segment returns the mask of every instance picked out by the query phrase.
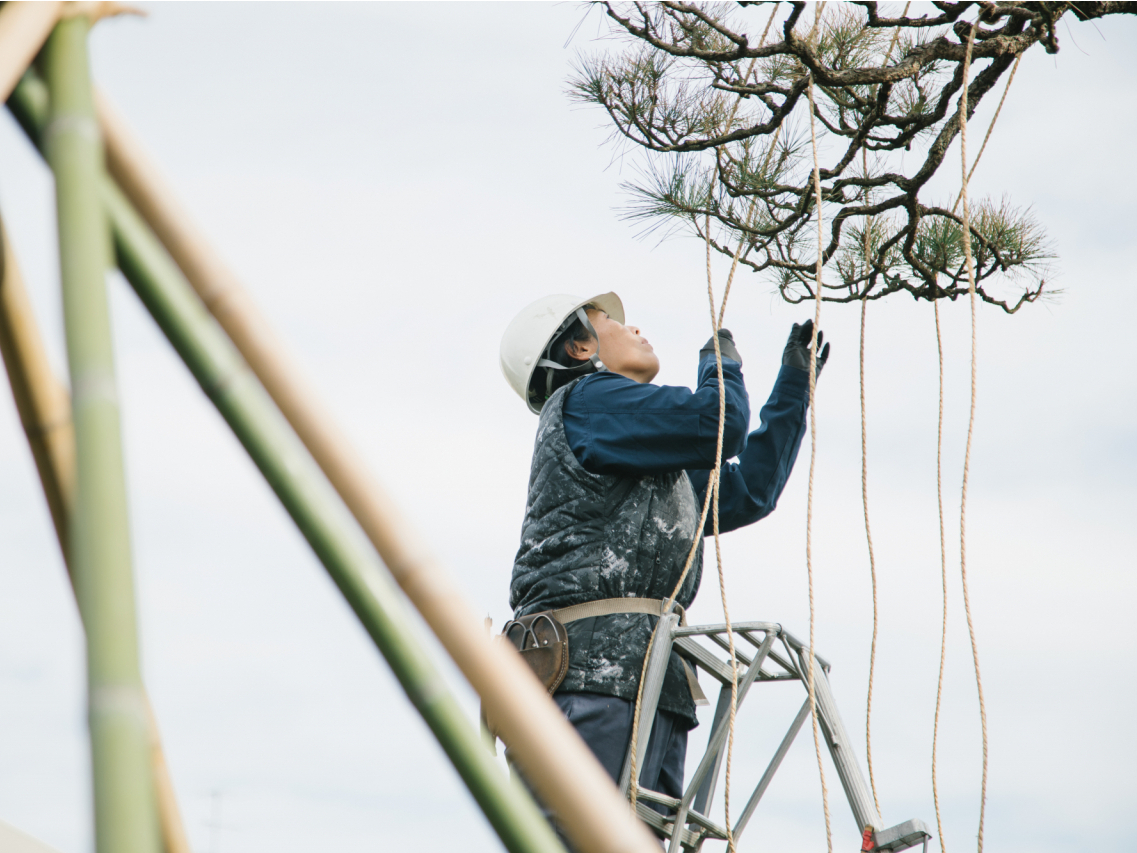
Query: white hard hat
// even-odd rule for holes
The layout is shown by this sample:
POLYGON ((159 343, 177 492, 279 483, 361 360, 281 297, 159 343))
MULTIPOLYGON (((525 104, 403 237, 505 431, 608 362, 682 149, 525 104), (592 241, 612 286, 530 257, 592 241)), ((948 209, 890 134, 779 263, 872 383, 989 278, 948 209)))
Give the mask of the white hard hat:
POLYGON ((552 294, 533 302, 516 315, 505 331, 500 345, 500 363, 503 374, 510 385, 534 413, 539 413, 544 399, 534 399, 529 388, 533 373, 541 361, 546 361, 545 351, 564 324, 586 305, 594 306, 621 324, 625 319, 622 301, 613 291, 587 299, 565 294, 552 294))

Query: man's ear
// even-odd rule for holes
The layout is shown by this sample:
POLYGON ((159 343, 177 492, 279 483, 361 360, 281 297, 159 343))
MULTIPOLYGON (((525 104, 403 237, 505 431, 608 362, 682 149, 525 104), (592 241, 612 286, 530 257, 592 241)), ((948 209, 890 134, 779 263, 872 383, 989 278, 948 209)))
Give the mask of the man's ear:
POLYGON ((589 359, 592 355, 596 353, 598 345, 596 339, 592 338, 586 341, 569 340, 565 344, 565 352, 572 358, 576 360, 583 361, 589 359))

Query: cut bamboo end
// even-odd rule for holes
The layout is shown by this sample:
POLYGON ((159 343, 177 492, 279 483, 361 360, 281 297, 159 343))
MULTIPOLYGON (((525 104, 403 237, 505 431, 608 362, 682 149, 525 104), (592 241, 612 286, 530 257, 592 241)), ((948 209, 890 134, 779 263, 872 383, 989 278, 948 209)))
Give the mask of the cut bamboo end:
POLYGON ((6 101, 24 73, 45 43, 62 11, 64 4, 60 2, 6 2, 0 10, 0 101, 6 101))

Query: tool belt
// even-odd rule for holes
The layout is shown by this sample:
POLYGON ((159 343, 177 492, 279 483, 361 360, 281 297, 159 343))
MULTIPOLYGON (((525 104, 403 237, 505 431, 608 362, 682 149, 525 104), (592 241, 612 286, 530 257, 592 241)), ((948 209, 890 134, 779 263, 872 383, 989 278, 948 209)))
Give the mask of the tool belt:
MULTIPOLYGON (((569 657, 569 645, 566 624, 587 618, 625 613, 640 613, 660 617, 664 604, 663 600, 642 598, 612 598, 589 602, 549 611, 540 612, 509 621, 503 627, 502 636, 515 647, 551 695, 561 685, 567 673, 569 657)), ((709 704, 690 665, 683 659, 683 664, 689 686, 696 704, 709 704)), ((675 602, 674 606, 679 613, 681 625, 686 625, 685 610, 675 602)))

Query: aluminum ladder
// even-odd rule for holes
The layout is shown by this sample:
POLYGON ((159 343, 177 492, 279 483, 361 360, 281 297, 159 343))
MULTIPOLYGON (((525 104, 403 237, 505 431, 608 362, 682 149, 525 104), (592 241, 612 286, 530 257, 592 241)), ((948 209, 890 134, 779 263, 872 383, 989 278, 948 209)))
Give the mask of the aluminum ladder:
MULTIPOLYGON (((727 840, 726 829, 708 817, 724 758, 728 732, 732 676, 725 624, 681 627, 676 612, 660 618, 646 671, 638 736, 637 765, 642 768, 671 651, 675 651, 690 664, 718 681, 721 687, 706 751, 686 787, 681 800, 639 786, 637 814, 668 842, 668 853, 697 853, 705 840, 727 840), (668 817, 647 805, 654 802, 672 810, 668 817)), ((808 676, 809 648, 776 623, 750 622, 733 624, 738 665, 738 704, 740 708, 754 682, 800 681, 806 698, 734 825, 733 838, 738 841, 803 724, 809 719, 808 676)), ((922 820, 911 820, 885 829, 855 755, 832 695, 827 675, 831 665, 819 655, 815 655, 815 694, 820 728, 845 792, 865 850, 891 853, 923 844, 925 853, 931 834, 922 820)), ((620 781, 621 791, 627 796, 631 771, 630 743, 620 781)))

